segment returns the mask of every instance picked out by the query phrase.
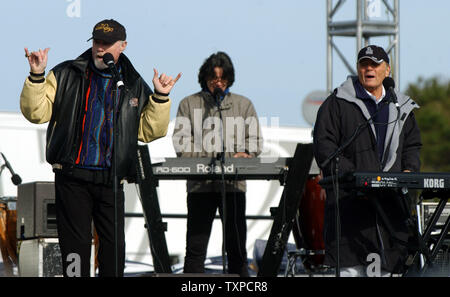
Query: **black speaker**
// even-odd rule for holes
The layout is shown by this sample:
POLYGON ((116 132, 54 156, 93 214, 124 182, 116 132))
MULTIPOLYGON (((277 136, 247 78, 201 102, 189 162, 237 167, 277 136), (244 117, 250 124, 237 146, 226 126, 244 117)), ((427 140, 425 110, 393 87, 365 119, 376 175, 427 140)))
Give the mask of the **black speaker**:
POLYGON ((17 212, 17 238, 21 240, 26 239, 43 237, 48 238, 57 237, 56 215, 55 202, 55 191, 53 182, 33 182, 18 185, 18 193, 16 206, 17 212))

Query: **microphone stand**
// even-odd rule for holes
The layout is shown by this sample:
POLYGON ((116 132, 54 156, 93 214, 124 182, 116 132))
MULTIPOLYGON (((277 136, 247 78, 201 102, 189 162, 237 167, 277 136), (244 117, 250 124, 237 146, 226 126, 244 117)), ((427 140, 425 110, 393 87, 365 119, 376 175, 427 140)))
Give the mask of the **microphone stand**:
POLYGON ((124 83, 121 78, 119 73, 115 65, 114 58, 111 53, 105 53, 103 56, 103 61, 108 67, 111 72, 112 76, 112 80, 116 82, 116 88, 112 90, 113 106, 113 160, 112 164, 113 178, 114 209, 114 259, 115 277, 118 277, 119 274, 118 269, 118 213, 117 215, 118 207, 118 187, 117 164, 117 152, 118 146, 116 146, 118 137, 118 119, 119 109, 121 105, 124 87, 124 83), (117 96, 117 91, 119 91, 119 96, 117 96))
POLYGON ((227 216, 226 203, 226 196, 225 173, 225 154, 224 131, 224 126, 222 114, 221 103, 221 92, 214 92, 216 104, 218 109, 220 118, 221 126, 221 136, 222 152, 216 156, 220 160, 221 170, 221 177, 222 185, 221 189, 222 203, 222 241, 223 239, 222 246, 222 252, 223 274, 226 274, 226 220, 227 216))
POLYGON ((341 230, 340 221, 339 193, 339 155, 345 147, 349 145, 349 143, 344 147, 338 148, 326 161, 322 163, 322 168, 328 164, 334 157, 335 163, 336 185, 333 180, 333 186, 335 193, 335 209, 336 241, 336 269, 335 273, 336 277, 340 277, 340 234, 341 230))
POLYGON ((118 119, 119 109, 121 105, 121 100, 123 93, 124 85, 122 81, 118 80, 116 86, 116 88, 112 90, 113 96, 113 160, 112 164, 113 176, 113 183, 114 205, 114 269, 115 277, 119 277, 118 258, 118 196, 118 182, 119 184, 117 173, 117 153, 118 145, 116 145, 118 142, 118 119), (117 96, 117 91, 119 91, 119 96, 117 96))
POLYGON ((333 181, 333 185, 335 192, 335 200, 336 198, 335 207, 335 213, 336 235, 336 243, 337 247, 336 252, 337 252, 336 259, 336 277, 340 277, 340 235, 341 231, 340 220, 339 194, 339 167, 340 155, 354 140, 359 135, 361 131, 366 125, 372 121, 373 116, 375 116, 378 111, 373 115, 369 119, 358 126, 352 136, 341 146, 333 153, 322 163, 320 167, 325 168, 334 158, 335 162, 336 185, 333 181))

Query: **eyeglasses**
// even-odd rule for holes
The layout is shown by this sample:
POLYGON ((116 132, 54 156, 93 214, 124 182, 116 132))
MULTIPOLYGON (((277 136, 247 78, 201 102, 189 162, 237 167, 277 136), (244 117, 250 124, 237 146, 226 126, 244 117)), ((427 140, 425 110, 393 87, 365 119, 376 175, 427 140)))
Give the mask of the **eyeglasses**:
POLYGON ((228 83, 227 82, 227 80, 223 78, 215 77, 217 78, 211 78, 207 81, 211 83, 212 83, 216 84, 214 83, 218 83, 220 82, 224 84, 228 83))

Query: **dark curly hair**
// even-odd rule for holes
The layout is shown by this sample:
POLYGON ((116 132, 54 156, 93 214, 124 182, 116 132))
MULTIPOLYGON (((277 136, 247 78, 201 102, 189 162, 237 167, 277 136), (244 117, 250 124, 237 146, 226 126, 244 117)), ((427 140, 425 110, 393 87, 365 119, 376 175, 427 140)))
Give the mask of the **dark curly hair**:
POLYGON ((211 79, 215 78, 215 74, 214 69, 216 67, 221 67, 223 70, 223 74, 222 78, 227 80, 227 87, 231 87, 234 82, 235 78, 234 69, 232 62, 230 58, 226 53, 222 52, 217 52, 208 57, 200 68, 198 77, 198 81, 203 89, 207 89, 207 81, 211 79))

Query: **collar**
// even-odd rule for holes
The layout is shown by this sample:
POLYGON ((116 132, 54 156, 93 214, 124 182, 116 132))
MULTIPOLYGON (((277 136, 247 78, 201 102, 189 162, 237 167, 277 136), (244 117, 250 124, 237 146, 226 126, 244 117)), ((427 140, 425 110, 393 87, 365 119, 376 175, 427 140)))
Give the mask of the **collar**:
MULTIPOLYGON (((228 88, 227 87, 223 93, 224 95, 220 97, 220 100, 223 101, 223 100, 228 93, 230 92, 229 87, 228 88)), ((209 89, 208 88, 204 88, 203 90, 202 88, 202 91, 206 92, 212 96, 214 95, 209 91, 209 89)))
POLYGON ((381 97, 377 100, 377 98, 368 91, 365 89, 364 89, 369 96, 370 98, 374 100, 376 104, 380 103, 383 99, 385 97, 386 93, 384 86, 382 84, 382 93, 381 97))
POLYGON ((382 99, 386 96, 386 92, 384 86, 382 86, 382 95, 378 101, 375 96, 374 96, 368 91, 364 88, 357 77, 354 78, 356 79, 352 79, 355 92, 355 96, 360 99, 371 100, 372 100, 377 104, 382 101, 382 99))

